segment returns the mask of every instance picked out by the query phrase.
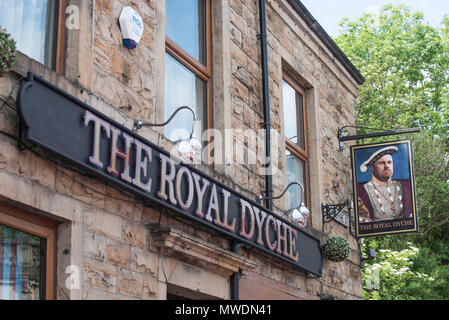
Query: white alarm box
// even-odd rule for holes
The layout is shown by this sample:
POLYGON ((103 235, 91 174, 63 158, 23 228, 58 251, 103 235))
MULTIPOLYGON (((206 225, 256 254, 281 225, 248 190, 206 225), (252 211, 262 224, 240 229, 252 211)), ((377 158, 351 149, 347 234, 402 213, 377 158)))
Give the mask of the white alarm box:
POLYGON ((143 22, 141 17, 133 8, 129 7, 124 7, 121 13, 119 20, 123 38, 123 43, 126 48, 130 49, 134 49, 138 44, 143 34, 143 22))

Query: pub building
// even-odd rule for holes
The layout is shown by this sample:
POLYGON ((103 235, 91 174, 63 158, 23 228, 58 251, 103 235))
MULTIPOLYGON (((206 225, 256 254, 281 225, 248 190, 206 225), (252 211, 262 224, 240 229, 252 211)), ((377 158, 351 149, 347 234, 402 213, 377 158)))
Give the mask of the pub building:
POLYGON ((17 62, 0 80, 0 300, 56 299, 126 299, 162 300, 175 299, 273 300, 362 299, 360 247, 349 227, 352 193, 349 147, 340 152, 337 132, 340 127, 354 125, 357 88, 365 80, 299 0, 188 0, 110 1, 50 0, 24 5, 24 0, 0 0, 0 24, 17 42, 17 62), (323 244, 331 235, 348 239, 351 254, 342 262, 333 262, 323 255, 323 244), (325 219, 324 206, 348 202, 337 219, 325 219))

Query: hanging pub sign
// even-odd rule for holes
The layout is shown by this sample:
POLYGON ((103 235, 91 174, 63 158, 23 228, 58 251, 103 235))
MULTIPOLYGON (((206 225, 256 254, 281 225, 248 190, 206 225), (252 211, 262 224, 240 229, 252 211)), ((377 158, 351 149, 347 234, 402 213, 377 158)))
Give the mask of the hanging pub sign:
POLYGON ((27 141, 39 146, 67 164, 92 176, 103 182, 112 184, 121 189, 132 193, 138 197, 146 204, 165 208, 227 236, 241 243, 248 244, 315 275, 322 276, 323 258, 320 240, 289 221, 282 218, 213 178, 206 175, 193 166, 181 163, 166 151, 71 95, 32 73, 28 73, 27 80, 22 83, 17 97, 20 119, 20 125, 27 141))
POLYGON ((351 146, 351 158, 353 181, 356 237, 363 237, 384 235, 418 231, 414 175, 412 142, 409 140, 401 141, 351 146))

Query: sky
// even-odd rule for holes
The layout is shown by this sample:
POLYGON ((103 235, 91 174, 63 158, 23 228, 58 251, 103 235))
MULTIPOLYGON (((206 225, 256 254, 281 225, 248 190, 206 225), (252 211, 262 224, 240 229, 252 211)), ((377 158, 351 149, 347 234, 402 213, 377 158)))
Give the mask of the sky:
POLYGON ((404 4, 409 7, 414 11, 419 11, 424 13, 424 20, 434 27, 439 27, 444 14, 449 15, 449 0, 300 0, 309 11, 330 36, 334 38, 339 34, 339 30, 338 23, 342 18, 347 17, 351 20, 355 20, 366 12, 375 13, 384 5, 390 3, 394 5, 404 4))

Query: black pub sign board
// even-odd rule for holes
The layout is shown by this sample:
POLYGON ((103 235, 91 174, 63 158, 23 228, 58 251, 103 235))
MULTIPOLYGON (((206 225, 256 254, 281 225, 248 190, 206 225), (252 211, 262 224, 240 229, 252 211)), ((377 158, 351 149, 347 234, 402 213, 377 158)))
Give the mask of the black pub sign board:
POLYGON ((75 166, 83 172, 100 180, 132 193, 147 203, 160 206, 189 218, 193 222, 201 224, 237 241, 250 245, 315 275, 322 276, 323 257, 319 239, 287 220, 282 218, 213 178, 206 175, 192 166, 174 160, 170 153, 106 116, 95 109, 33 73, 28 73, 27 79, 22 82, 17 98, 21 125, 25 140, 55 154, 70 166, 75 166))

